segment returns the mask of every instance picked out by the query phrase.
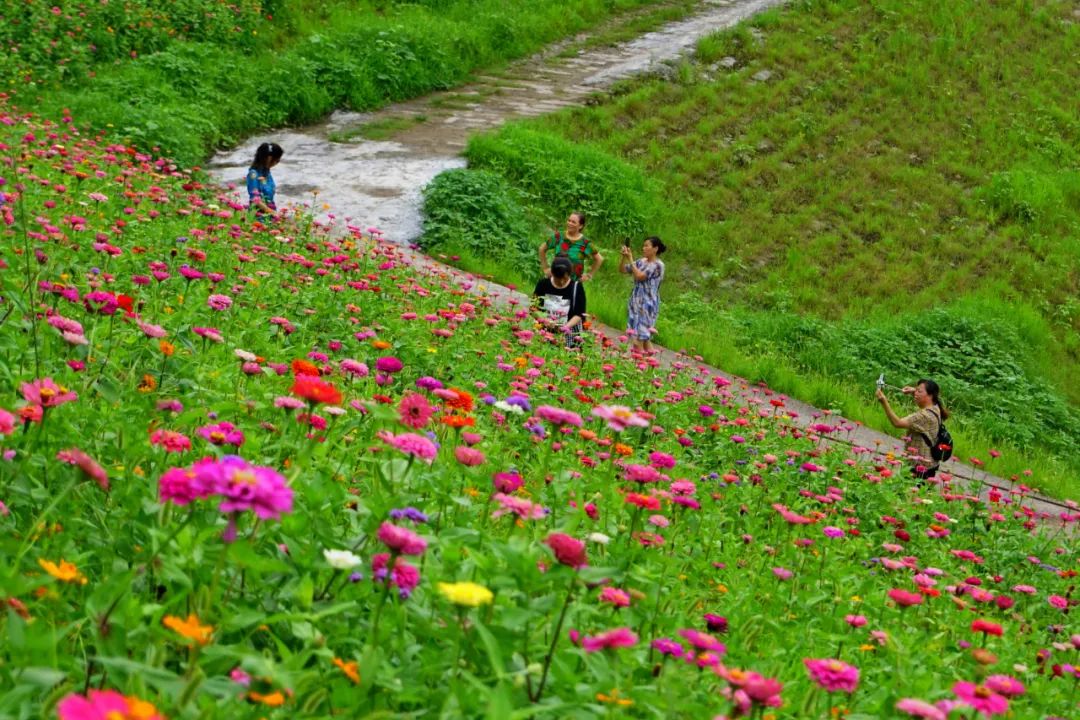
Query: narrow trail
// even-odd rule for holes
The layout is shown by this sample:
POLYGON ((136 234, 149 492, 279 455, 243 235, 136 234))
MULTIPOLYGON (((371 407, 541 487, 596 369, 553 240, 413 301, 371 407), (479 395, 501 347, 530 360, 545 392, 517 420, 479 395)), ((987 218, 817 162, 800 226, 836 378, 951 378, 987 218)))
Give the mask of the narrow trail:
MULTIPOLYGON (((700 38, 785 2, 781 0, 703 0, 700 12, 619 45, 591 48, 565 57, 568 44, 585 39, 585 35, 551 46, 530 58, 514 63, 499 75, 481 75, 467 85, 392 105, 372 113, 337 112, 319 125, 265 133, 214 157, 206 168, 220 183, 241 185, 256 146, 267 139, 281 144, 287 152, 278 175, 278 202, 311 206, 317 219, 333 213, 357 226, 377 225, 409 264, 452 277, 464 288, 482 288, 503 302, 528 300, 517 292, 445 265, 404 245, 422 234, 421 189, 441 171, 466 165, 460 154, 472 134, 497 127, 509 120, 538 116, 580 103, 620 80, 648 72, 691 51, 700 38), (359 136, 364 127, 390 127, 389 140, 369 140, 359 136)), ((879 454, 904 452, 898 439, 783 395, 785 409, 801 427, 821 422, 839 427, 823 441, 849 443, 879 454)), ((995 486, 1008 497, 1017 484, 953 460, 943 468, 985 498, 995 486)), ((1012 496, 1014 509, 1022 504, 1049 520, 1078 510, 1057 500, 1036 495, 1012 496)), ((778 395, 710 366, 711 371, 732 380, 731 388, 751 403, 765 403, 778 395)), ((668 366, 678 362, 706 365, 668 348, 659 348, 659 361, 668 366)), ((598 325, 599 330, 613 339, 622 334, 613 328, 598 325)))
POLYGON ((765 9, 782 4, 783 0, 703 0, 700 12, 618 45, 588 49, 566 58, 561 55, 568 43, 560 43, 512 65, 498 75, 480 75, 470 84, 392 105, 372 113, 336 112, 322 124, 265 133, 212 158, 205 169, 223 184, 242 183, 257 145, 267 139, 281 144, 286 154, 278 171, 278 203, 311 204, 317 218, 329 212, 351 217, 356 224, 377 226, 396 241, 409 242, 421 234, 421 189, 443 170, 466 166, 461 154, 471 134, 497 127, 510 120, 541 115, 582 102, 620 80, 649 71, 692 50, 699 38, 737 23, 765 9), (396 127, 388 140, 369 140, 357 135, 365 127, 396 127))

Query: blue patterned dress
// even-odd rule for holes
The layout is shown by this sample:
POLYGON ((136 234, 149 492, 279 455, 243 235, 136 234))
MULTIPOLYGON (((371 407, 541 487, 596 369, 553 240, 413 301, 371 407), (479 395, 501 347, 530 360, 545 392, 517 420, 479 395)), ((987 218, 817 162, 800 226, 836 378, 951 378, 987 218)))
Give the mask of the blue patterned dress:
POLYGON ((259 199, 268 209, 277 210, 274 198, 276 190, 276 184, 269 170, 263 171, 252 166, 247 173, 247 189, 249 196, 249 207, 256 207, 259 199))
MULTIPOLYGON (((664 276, 664 263, 658 259, 650 263, 644 258, 638 258, 633 265, 647 277, 640 281, 636 280, 628 304, 628 332, 638 341, 649 341, 654 332, 660 305, 659 288, 664 276)), ((629 272, 630 267, 628 263, 624 268, 629 272)))

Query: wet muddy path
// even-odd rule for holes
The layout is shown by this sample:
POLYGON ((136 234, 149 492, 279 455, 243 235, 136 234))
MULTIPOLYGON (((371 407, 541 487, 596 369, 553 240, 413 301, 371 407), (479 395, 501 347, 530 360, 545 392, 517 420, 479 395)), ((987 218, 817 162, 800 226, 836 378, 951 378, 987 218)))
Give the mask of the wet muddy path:
POLYGON ((649 71, 692 50, 699 39, 778 4, 783 0, 704 0, 697 13, 621 44, 566 53, 566 47, 582 38, 555 45, 494 75, 480 75, 467 85, 393 105, 371 113, 335 112, 326 122, 313 126, 266 132, 212 158, 206 169, 222 183, 242 183, 257 144, 267 140, 279 143, 287 152, 276 174, 278 203, 311 203, 317 217, 332 212, 360 227, 378 226, 388 239, 405 243, 421 235, 421 188, 442 171, 466 165, 461 153, 471 133, 495 128, 508 120, 536 116, 580 103, 622 79, 649 71), (365 139, 376 134, 387 139, 365 139))

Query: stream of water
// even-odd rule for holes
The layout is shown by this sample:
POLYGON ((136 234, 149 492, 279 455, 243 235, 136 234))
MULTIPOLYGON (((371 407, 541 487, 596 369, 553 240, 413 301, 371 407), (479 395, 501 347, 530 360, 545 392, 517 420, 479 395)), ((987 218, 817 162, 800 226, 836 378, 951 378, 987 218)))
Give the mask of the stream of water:
POLYGON ((310 204, 317 218, 325 218, 329 212, 360 227, 379 227, 388 239, 400 242, 415 240, 422 232, 421 189, 442 171, 466 166, 461 153, 470 134, 496 127, 509 120, 540 115, 577 103, 625 78, 651 70, 692 50, 699 38, 733 25, 784 0, 706 0, 698 13, 622 44, 585 50, 564 58, 552 48, 514 64, 500 77, 481 76, 465 86, 400 103, 369 113, 334 112, 325 122, 313 126, 264 132, 212 158, 206 169, 223 184, 238 184, 238 197, 246 203, 243 181, 257 145, 265 141, 278 142, 286 152, 275 172, 278 204, 310 204), (337 142, 357 128, 371 123, 401 127, 387 140, 355 139, 337 142))

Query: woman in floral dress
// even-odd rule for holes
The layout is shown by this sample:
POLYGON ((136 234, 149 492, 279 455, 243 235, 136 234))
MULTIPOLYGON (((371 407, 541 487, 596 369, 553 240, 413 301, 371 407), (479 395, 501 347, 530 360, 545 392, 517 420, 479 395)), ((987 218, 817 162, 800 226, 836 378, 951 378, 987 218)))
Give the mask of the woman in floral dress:
POLYGON ((666 246, 658 237, 652 236, 644 241, 642 252, 643 257, 635 261, 629 246, 624 244, 620 272, 632 274, 635 283, 628 305, 628 331, 631 336, 636 349, 647 352, 652 352, 651 338, 654 333, 660 305, 659 288, 664 276, 665 265, 658 256, 666 250, 666 246))

